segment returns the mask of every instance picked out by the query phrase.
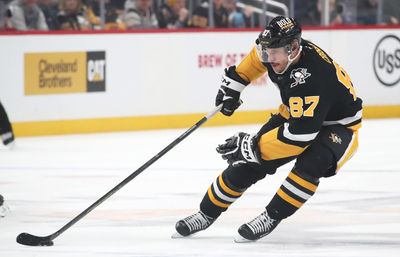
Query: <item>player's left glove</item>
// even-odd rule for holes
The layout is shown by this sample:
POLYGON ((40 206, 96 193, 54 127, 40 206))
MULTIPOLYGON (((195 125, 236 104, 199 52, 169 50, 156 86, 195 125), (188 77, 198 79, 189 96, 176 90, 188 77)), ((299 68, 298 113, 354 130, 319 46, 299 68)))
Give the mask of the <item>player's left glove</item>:
POLYGON ((227 116, 231 116, 237 108, 241 105, 242 101, 240 98, 240 95, 248 83, 243 80, 235 71, 236 67, 232 66, 225 69, 225 74, 222 76, 221 85, 218 91, 215 102, 216 106, 223 104, 220 112, 227 116))
POLYGON ((240 132, 225 140, 226 142, 220 145, 216 148, 217 152, 222 155, 222 159, 227 160, 228 164, 230 164, 235 167, 241 165, 245 163, 249 163, 260 164, 261 155, 260 154, 257 141, 257 134, 251 134, 240 132))

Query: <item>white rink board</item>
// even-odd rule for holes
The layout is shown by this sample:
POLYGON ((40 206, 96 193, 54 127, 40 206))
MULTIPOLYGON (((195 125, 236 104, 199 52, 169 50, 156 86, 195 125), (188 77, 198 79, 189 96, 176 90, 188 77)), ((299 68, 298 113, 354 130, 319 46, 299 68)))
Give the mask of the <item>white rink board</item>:
MULTIPOLYGON (((31 35, 0 35, 0 69, 3 73, 0 77, 0 99, 6 107, 12 122, 61 120, 177 114, 204 113, 213 105, 222 72, 227 65, 238 64, 240 60, 253 46, 259 31, 217 32, 205 32, 88 34, 54 35, 49 34, 31 35), (106 51, 106 92, 41 95, 24 96, 24 53, 80 52, 83 51, 106 51), (204 63, 204 59, 212 60, 204 63)), ((373 71, 373 54, 378 41, 386 35, 400 36, 400 29, 358 29, 354 30, 305 30, 303 37, 312 41, 325 50, 350 74, 359 96, 363 98, 365 105, 400 105, 400 82, 391 87, 383 86, 373 71)), ((244 103, 240 110, 265 110, 276 109, 280 102, 279 92, 268 82, 267 84, 249 87, 243 94, 244 103)), ((387 53, 392 53, 392 63, 400 65, 400 42, 392 41, 385 45, 387 53)), ((400 77, 400 68, 396 67, 391 74, 392 78, 400 77)))

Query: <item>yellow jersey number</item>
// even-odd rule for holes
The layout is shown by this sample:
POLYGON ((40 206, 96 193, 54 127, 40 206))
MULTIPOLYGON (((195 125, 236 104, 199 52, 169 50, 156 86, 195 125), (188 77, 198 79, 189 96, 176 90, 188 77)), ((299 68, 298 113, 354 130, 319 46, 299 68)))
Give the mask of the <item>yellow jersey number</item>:
POLYGON ((351 81, 349 76, 344 69, 335 62, 333 60, 333 63, 336 69, 336 74, 339 81, 340 82, 348 89, 351 95, 352 93, 354 101, 358 98, 357 97, 351 81))
POLYGON ((314 110, 318 104, 319 100, 319 96, 307 96, 303 98, 299 97, 290 97, 289 102, 290 113, 292 117, 297 118, 301 117, 302 116, 313 117, 314 115, 314 110), (307 105, 309 105, 307 109, 303 107, 304 103, 307 105))

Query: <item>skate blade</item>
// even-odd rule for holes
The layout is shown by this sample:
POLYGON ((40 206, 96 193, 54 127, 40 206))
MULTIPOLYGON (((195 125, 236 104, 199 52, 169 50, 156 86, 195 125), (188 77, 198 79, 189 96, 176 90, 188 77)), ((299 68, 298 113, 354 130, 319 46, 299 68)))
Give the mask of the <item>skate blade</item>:
POLYGON ((255 240, 250 240, 243 237, 239 234, 238 235, 234 237, 234 242, 237 243, 251 243, 257 241, 255 240))
POLYGON ((13 150, 15 147, 16 149, 16 146, 14 141, 11 142, 6 145, 2 144, 4 143, 0 143, 0 150, 6 150, 4 151, 13 150))
POLYGON ((177 232, 176 232, 172 234, 171 237, 173 239, 184 238, 184 236, 183 236, 177 232))

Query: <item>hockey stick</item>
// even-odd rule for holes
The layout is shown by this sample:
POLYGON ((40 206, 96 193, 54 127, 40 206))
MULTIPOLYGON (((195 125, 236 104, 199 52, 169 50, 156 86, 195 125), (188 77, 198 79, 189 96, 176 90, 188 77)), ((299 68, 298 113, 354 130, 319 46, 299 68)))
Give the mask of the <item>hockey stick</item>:
POLYGON ((60 229, 54 233, 50 235, 42 237, 33 235, 28 233, 22 233, 18 235, 16 241, 20 244, 32 246, 53 246, 53 240, 68 229, 102 203, 124 186, 132 180, 142 172, 165 154, 188 136, 194 131, 220 111, 222 107, 222 104, 215 108, 195 124, 156 155, 144 164, 107 193, 78 215, 60 229))

